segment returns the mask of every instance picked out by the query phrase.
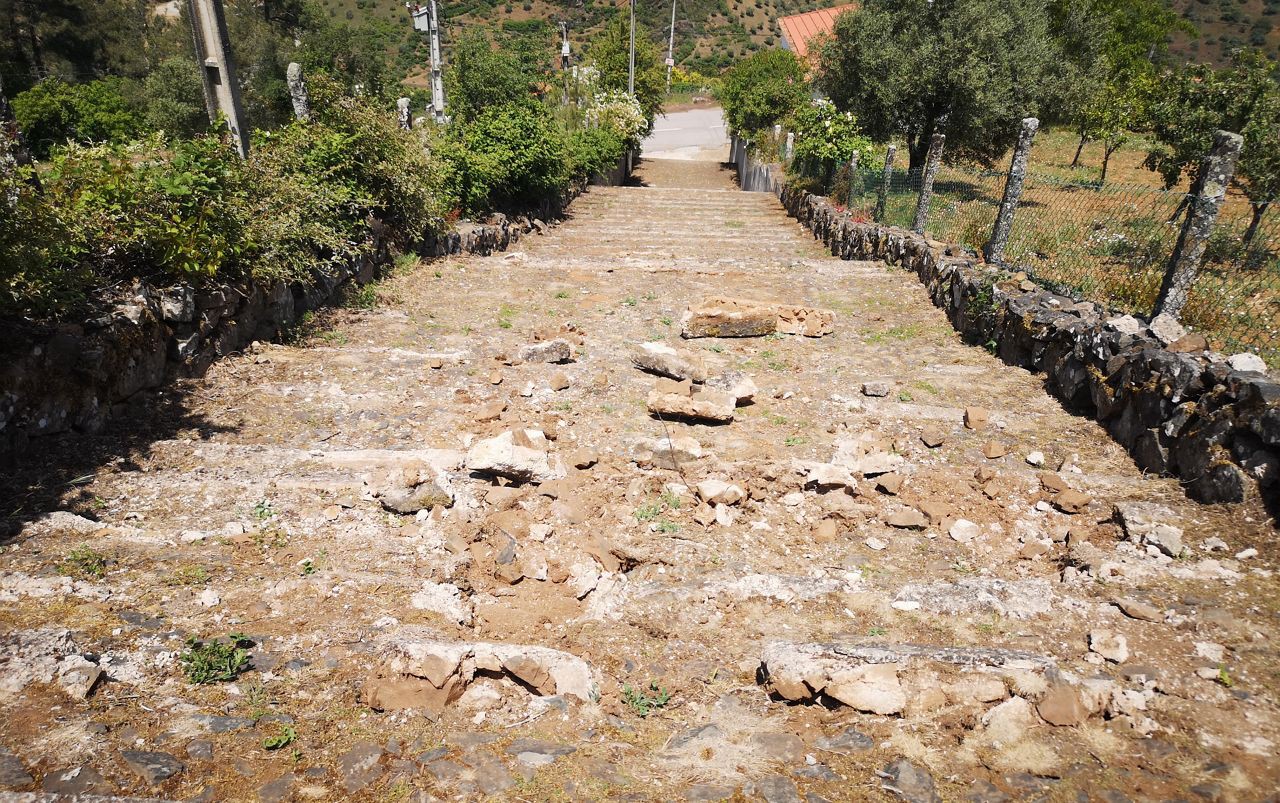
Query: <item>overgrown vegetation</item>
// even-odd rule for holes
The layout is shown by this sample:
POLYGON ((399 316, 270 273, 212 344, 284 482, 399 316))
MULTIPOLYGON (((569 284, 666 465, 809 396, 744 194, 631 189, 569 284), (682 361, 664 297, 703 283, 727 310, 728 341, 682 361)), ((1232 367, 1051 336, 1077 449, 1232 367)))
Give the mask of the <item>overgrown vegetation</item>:
MULTIPOLYGON (((399 75, 376 43, 324 18, 315 3, 285 0, 250 18, 241 13, 249 4, 229 5, 229 22, 246 75, 242 87, 253 131, 249 160, 240 160, 205 116, 198 72, 181 44, 187 24, 149 20, 145 32, 125 26, 119 36, 151 37, 159 54, 127 68, 131 73, 78 83, 56 77, 33 84, 13 99, 20 131, 25 129, 34 164, 4 135, 0 141, 0 286, 0 315, 52 320, 85 313, 108 293, 137 279, 160 285, 242 281, 307 283, 370 252, 376 233, 399 249, 411 249, 461 216, 556 207, 570 187, 613 168, 650 128, 663 92, 663 72, 654 46, 641 47, 636 100, 626 95, 625 38, 616 24, 592 48, 596 65, 582 68, 571 92, 546 82, 552 53, 546 27, 503 33, 496 42, 477 32, 459 41, 450 81, 452 124, 401 131, 393 113, 399 75), (306 65, 312 115, 308 122, 292 121, 283 84, 284 65, 291 59, 306 65)), ((62 52, 69 76, 87 61, 125 72, 122 52, 62 52)), ((23 74, 24 66, 53 53, 0 49, 0 74, 23 74)), ((40 29, 54 21, 33 10, 17 22, 40 29)), ((86 46, 107 46, 86 33, 86 46)))
POLYGON ((654 711, 663 708, 670 702, 672 695, 670 690, 659 686, 656 681, 650 681, 647 689, 635 688, 628 684, 623 686, 623 702, 635 713, 642 718, 646 718, 654 711))

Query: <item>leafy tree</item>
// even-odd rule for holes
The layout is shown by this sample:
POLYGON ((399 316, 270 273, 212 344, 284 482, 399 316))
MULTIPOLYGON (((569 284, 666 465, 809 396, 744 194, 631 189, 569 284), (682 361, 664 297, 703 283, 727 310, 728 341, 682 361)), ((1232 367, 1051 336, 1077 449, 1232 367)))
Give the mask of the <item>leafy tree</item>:
MULTIPOLYGON (((591 43, 587 52, 587 60, 599 70, 601 89, 626 90, 628 86, 630 25, 628 16, 619 13, 591 43)), ((648 122, 645 132, 646 136, 652 129, 653 122, 660 110, 665 92, 665 72, 658 49, 646 28, 636 21, 635 94, 648 122)))
POLYGON ((1128 140, 1130 132, 1140 127, 1145 119, 1146 100, 1150 92, 1150 82, 1154 77, 1148 73, 1115 75, 1100 84, 1086 100, 1079 112, 1077 126, 1082 139, 1071 166, 1078 164, 1081 149, 1086 141, 1098 141, 1104 146, 1099 181, 1099 185, 1105 184, 1109 161, 1116 151, 1128 140))
POLYGON ((46 158, 53 147, 68 142, 121 142, 140 134, 136 104, 136 86, 123 78, 107 78, 80 85, 72 85, 53 77, 14 97, 13 105, 18 124, 25 134, 35 155, 40 158, 46 158))
MULTIPOLYGON (((1267 204, 1280 190, 1276 177, 1277 110, 1280 106, 1280 91, 1275 78, 1277 65, 1257 51, 1236 51, 1229 66, 1218 70, 1208 65, 1191 65, 1166 73, 1155 83, 1149 104, 1148 118, 1157 142, 1144 161, 1144 166, 1160 174, 1167 189, 1175 186, 1185 177, 1190 178, 1192 195, 1200 190, 1202 160, 1211 148, 1215 130, 1223 129, 1243 134, 1246 140, 1237 171, 1238 181, 1254 204, 1255 219, 1249 233, 1253 236, 1267 204)), ((1186 202, 1179 207, 1177 215, 1186 208, 1186 202)))
POLYGON ((147 78, 143 86, 146 107, 145 120, 149 128, 180 137, 192 137, 207 130, 209 122, 203 99, 203 90, 198 68, 192 59, 176 57, 162 61, 147 78))
POLYGON ((821 49, 820 86, 839 107, 853 112, 869 136, 878 141, 905 138, 912 168, 923 166, 934 130, 944 126, 949 154, 988 162, 1007 151, 1017 137, 1019 119, 1040 112, 1051 87, 1046 77, 1056 66, 1057 49, 1050 37, 1045 4, 1026 0, 869 0, 860 10, 842 15, 835 24, 834 35, 821 49))
POLYGON ((869 164, 873 156, 873 142, 860 133, 856 120, 851 112, 838 112, 830 101, 822 100, 815 103, 802 105, 791 118, 791 127, 795 134, 795 165, 811 176, 828 175, 838 166, 848 163, 855 151, 859 153, 861 164, 869 164))
POLYGON ((750 137, 785 119, 806 104, 809 98, 809 89, 805 76, 805 67, 793 52, 785 50, 767 50, 758 52, 739 62, 725 74, 719 95, 730 130, 750 137))
POLYGON ((480 30, 472 29, 463 34, 455 46, 447 74, 449 112, 458 122, 467 123, 473 121, 488 108, 526 102, 532 97, 536 87, 515 56, 509 52, 495 49, 490 41, 480 30))

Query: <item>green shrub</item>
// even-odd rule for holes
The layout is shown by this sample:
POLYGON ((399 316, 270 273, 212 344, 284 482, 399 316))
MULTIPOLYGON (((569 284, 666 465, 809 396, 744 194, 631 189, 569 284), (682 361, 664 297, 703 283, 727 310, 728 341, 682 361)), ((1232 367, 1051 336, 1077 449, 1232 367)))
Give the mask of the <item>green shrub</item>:
POLYGON ((809 100, 809 91, 803 64, 791 51, 779 50, 761 51, 738 63, 725 75, 719 95, 729 127, 733 132, 752 138, 759 132, 785 119, 809 100))
POLYGON ((253 643, 241 634, 230 634, 227 642, 213 641, 205 642, 192 637, 187 640, 187 648, 179 657, 185 676, 190 683, 200 685, 218 682, 231 682, 249 668, 250 659, 248 649, 253 643))
POLYGON ((625 143, 610 129, 590 128, 574 132, 568 139, 568 147, 571 173, 577 179, 589 179, 593 176, 614 169, 624 153, 625 143))
POLYGON ((84 84, 70 85, 58 78, 50 78, 13 98, 14 113, 34 154, 39 158, 46 158, 56 146, 69 142, 123 142, 140 133, 137 87, 133 82, 117 77, 108 77, 84 84))
POLYGON ((525 102, 486 109, 471 123, 452 132, 444 148, 435 151, 447 164, 443 166, 447 177, 444 183, 450 196, 457 199, 460 210, 473 213, 485 208, 524 209, 560 192, 567 186, 571 173, 568 147, 549 110, 543 105, 525 102))

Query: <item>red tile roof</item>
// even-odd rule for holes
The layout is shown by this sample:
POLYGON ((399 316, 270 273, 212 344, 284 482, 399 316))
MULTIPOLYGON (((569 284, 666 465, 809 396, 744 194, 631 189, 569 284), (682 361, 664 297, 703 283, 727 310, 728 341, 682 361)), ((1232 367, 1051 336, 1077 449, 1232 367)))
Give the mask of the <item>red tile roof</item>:
POLYGON ((857 2, 780 18, 778 21, 786 47, 794 51, 799 58, 804 59, 808 57, 810 43, 816 38, 832 31, 837 17, 846 12, 858 9, 857 2))

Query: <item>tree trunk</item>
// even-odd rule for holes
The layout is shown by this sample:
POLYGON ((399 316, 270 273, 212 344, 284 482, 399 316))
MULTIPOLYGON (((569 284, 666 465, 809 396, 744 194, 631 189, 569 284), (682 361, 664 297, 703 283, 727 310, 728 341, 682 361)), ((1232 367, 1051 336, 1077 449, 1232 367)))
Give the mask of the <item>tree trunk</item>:
POLYGON ((1118 150, 1119 145, 1112 147, 1104 144, 1104 157, 1101 166, 1101 170, 1099 182, 1099 188, 1105 184, 1110 157, 1118 150))
POLYGON ((918 172, 922 170, 927 160, 929 145, 931 136, 923 133, 914 138, 908 137, 907 147, 908 153, 908 172, 918 172))
POLYGON ((1081 156, 1083 148, 1087 141, 1087 136, 1081 132, 1079 143, 1070 167, 1074 168, 1078 166, 1081 156))
POLYGON ((1266 213, 1269 207, 1271 202, 1268 201, 1260 204, 1251 202, 1252 212, 1252 217, 1249 225, 1243 237, 1243 245, 1247 248, 1255 237, 1263 217, 1266 213))

